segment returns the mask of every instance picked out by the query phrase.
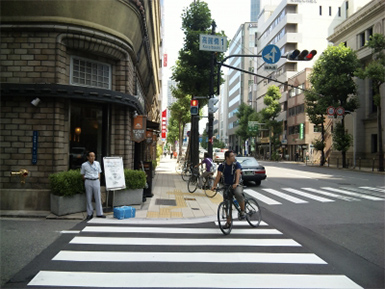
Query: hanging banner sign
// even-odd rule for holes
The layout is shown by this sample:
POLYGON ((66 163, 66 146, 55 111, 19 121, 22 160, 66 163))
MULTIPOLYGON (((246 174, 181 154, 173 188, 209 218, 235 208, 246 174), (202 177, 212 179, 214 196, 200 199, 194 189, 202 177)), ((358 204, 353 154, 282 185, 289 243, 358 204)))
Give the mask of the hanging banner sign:
POLYGON ((152 145, 155 146, 157 142, 157 135, 154 131, 152 138, 152 145))
POLYGON ((134 118, 133 133, 133 140, 138 143, 139 143, 145 140, 146 138, 146 133, 145 135, 146 130, 147 116, 141 115, 138 116, 134 118))
POLYGON ((146 142, 149 144, 151 144, 153 140, 153 131, 151 130, 147 130, 146 133, 146 142))
POLYGON ((167 109, 162 112, 162 119, 161 136, 162 140, 164 141, 166 140, 167 124, 167 109))

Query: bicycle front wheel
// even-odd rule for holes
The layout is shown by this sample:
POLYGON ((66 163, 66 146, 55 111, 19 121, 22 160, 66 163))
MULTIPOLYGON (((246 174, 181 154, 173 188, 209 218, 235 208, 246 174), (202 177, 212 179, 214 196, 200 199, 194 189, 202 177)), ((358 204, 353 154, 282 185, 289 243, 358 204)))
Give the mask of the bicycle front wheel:
POLYGON ((211 190, 212 187, 214 183, 214 179, 212 177, 208 177, 204 183, 203 187, 204 189, 204 191, 207 197, 212 198, 217 194, 217 190, 211 190))
POLYGON ((256 200, 252 199, 246 199, 245 202, 245 207, 246 219, 249 224, 253 227, 258 227, 261 221, 262 217, 261 211, 259 205, 256 200))
POLYGON ((191 170, 192 169, 187 168, 183 170, 181 174, 182 174, 182 178, 184 181, 188 181, 188 180, 191 176, 192 175, 191 170))
POLYGON ((218 207, 217 214, 218 225, 223 234, 227 235, 231 232, 233 224, 233 220, 231 214, 231 203, 230 205, 228 201, 224 201, 220 203, 218 207), (228 218, 229 220, 230 223, 228 223, 228 218))
POLYGON ((193 176, 191 176, 188 181, 187 184, 188 191, 191 193, 194 193, 196 190, 198 186, 198 178, 193 176))
POLYGON ((184 165, 180 162, 176 164, 175 169, 177 174, 181 174, 182 172, 183 166, 184 165))

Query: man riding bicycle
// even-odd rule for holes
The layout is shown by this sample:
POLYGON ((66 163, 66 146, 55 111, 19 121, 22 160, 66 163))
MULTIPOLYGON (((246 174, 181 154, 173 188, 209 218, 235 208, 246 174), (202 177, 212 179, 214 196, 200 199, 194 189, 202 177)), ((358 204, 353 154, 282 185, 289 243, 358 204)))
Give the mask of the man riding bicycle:
MULTIPOLYGON (((217 184, 222 180, 223 184, 227 185, 231 185, 231 188, 241 208, 240 219, 245 219, 245 203, 243 195, 243 187, 240 183, 241 179, 241 171, 242 167, 235 159, 235 154, 231 151, 225 151, 225 160, 218 168, 217 176, 215 180, 213 185, 212 190, 216 189, 217 184)), ((229 219, 228 222, 229 224, 229 219)))
POLYGON ((208 153, 204 153, 204 159, 202 160, 203 161, 194 167, 199 167, 197 166, 201 165, 205 164, 206 170, 206 171, 202 173, 202 177, 205 179, 205 183, 207 181, 207 177, 214 174, 215 170, 215 166, 216 166, 211 158, 209 158, 209 154, 208 153))

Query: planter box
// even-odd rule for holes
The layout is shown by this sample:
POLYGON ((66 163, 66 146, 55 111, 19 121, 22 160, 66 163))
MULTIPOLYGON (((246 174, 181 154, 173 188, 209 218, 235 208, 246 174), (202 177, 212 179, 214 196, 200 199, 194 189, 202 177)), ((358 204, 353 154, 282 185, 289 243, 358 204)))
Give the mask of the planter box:
POLYGON ((143 189, 129 189, 131 190, 126 189, 124 190, 118 190, 114 192, 114 196, 113 203, 114 206, 135 205, 141 205, 143 200, 143 189))
POLYGON ((85 212, 86 210, 86 195, 84 194, 75 194, 77 195, 67 197, 59 196, 51 194, 51 200, 50 198, 51 206, 51 212, 57 216, 61 216, 80 212, 85 212))

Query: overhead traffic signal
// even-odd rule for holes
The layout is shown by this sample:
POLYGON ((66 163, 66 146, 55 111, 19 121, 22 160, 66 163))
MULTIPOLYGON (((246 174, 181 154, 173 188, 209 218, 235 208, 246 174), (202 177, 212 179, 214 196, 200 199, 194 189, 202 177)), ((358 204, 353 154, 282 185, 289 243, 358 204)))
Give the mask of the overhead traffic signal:
POLYGON ((193 98, 190 102, 190 112, 192 116, 198 115, 199 113, 199 104, 198 100, 194 99, 193 98))
POLYGON ((305 50, 301 51, 297 49, 288 53, 286 57, 288 60, 295 61, 308 61, 312 60, 315 55, 317 54, 317 51, 315 50, 310 51, 310 54, 308 50, 305 50))
POLYGON ((218 98, 212 97, 214 98, 210 98, 209 101, 208 112, 211 113, 215 113, 219 108, 214 106, 216 105, 214 104, 217 104, 219 100, 218 98))

